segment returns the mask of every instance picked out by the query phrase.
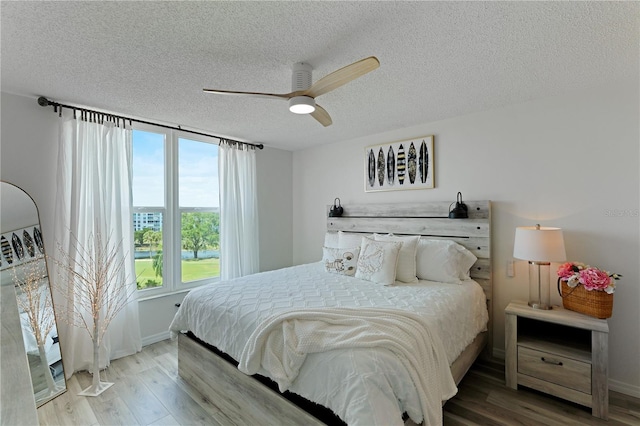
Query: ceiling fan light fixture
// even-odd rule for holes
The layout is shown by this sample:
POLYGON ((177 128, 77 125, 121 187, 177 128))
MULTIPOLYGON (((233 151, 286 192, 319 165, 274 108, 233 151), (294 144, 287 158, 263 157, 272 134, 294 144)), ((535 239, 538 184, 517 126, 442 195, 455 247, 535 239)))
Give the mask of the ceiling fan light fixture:
POLYGON ((289 101, 289 108, 291 112, 298 114, 309 114, 315 111, 315 101, 313 98, 306 96, 294 96, 289 101))
POLYGON ((292 89, 290 93, 276 93, 254 92, 213 89, 203 89, 204 92, 222 95, 236 95, 285 100, 289 100, 289 108, 291 112, 298 114, 308 114, 325 127, 332 125, 332 120, 328 112, 322 107, 315 104, 315 99, 319 96, 334 90, 378 68, 380 64, 376 57, 372 56, 355 62, 337 70, 312 83, 312 68, 310 64, 300 62, 293 65, 292 80, 292 89))

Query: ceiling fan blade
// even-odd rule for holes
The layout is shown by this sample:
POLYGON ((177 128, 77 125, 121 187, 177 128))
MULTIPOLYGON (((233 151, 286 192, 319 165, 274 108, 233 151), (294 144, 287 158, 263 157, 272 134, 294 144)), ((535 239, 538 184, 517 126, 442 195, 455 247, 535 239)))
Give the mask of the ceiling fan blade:
POLYGON ((314 98, 337 88, 365 74, 378 68, 380 64, 377 58, 372 56, 346 66, 322 78, 312 85, 309 89, 304 92, 304 95, 314 98))
POLYGON ((332 120, 328 113, 325 109, 320 106, 316 104, 315 109, 314 111, 310 113, 310 115, 323 125, 325 127, 326 127, 332 124, 332 120))
POLYGON ((277 98, 285 100, 289 100, 296 93, 280 94, 267 93, 255 92, 248 92, 232 91, 212 89, 206 89, 206 88, 202 90, 207 93, 236 96, 248 96, 266 98, 272 99, 277 98))

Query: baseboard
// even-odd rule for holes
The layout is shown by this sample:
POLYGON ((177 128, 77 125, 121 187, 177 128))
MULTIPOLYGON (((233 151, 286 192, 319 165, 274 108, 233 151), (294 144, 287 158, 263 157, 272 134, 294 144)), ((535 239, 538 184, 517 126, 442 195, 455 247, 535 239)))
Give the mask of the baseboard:
POLYGON ((132 349, 126 349, 128 350, 123 350, 112 353, 110 359, 113 360, 121 358, 132 355, 134 355, 137 351, 136 349, 130 350, 132 349))
POLYGON ((505 359, 505 353, 504 349, 496 348, 494 346, 493 351, 493 357, 504 361, 505 359))
POLYGON ((631 385, 630 384, 621 382, 616 380, 609 379, 608 383, 609 385, 609 389, 613 391, 637 398, 640 398, 640 387, 631 385))
MULTIPOLYGON (((611 391, 619 392, 620 393, 637 398, 640 398, 640 387, 636 386, 626 383, 615 380, 609 379, 608 382, 608 386, 611 391)), ((497 359, 504 361, 505 357, 505 353, 504 349, 497 348, 493 347, 493 356, 497 359)))
POLYGON ((142 338, 142 347, 147 346, 170 338, 170 333, 168 330, 166 331, 142 338))

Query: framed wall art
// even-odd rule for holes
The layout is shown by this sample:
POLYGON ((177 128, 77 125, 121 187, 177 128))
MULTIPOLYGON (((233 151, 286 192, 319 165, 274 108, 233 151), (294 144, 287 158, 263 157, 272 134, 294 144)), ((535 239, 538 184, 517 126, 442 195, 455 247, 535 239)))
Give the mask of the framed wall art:
POLYGON ((434 188, 434 166, 433 135, 366 147, 364 155, 365 181, 365 192, 416 189, 427 189, 434 188))
POLYGON ((0 247, 1 251, 0 260, 0 270, 8 269, 19 265, 28 261, 44 257, 44 246, 41 233, 37 224, 29 227, 5 233, 0 236, 0 247))

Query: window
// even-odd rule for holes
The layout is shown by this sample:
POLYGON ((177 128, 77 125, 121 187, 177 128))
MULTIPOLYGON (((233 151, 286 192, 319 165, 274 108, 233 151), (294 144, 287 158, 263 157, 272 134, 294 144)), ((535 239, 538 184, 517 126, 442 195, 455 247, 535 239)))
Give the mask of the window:
POLYGON ((219 192, 217 166, 218 145, 180 138, 178 142, 179 150, 178 156, 179 184, 180 237, 182 246, 181 277, 181 282, 191 282, 219 277, 219 192))
POLYGON ((219 196, 218 173, 218 144, 214 139, 202 137, 185 137, 178 132, 156 127, 139 125, 133 130, 133 195, 134 255, 138 289, 148 295, 185 289, 213 281, 219 277, 219 196))

